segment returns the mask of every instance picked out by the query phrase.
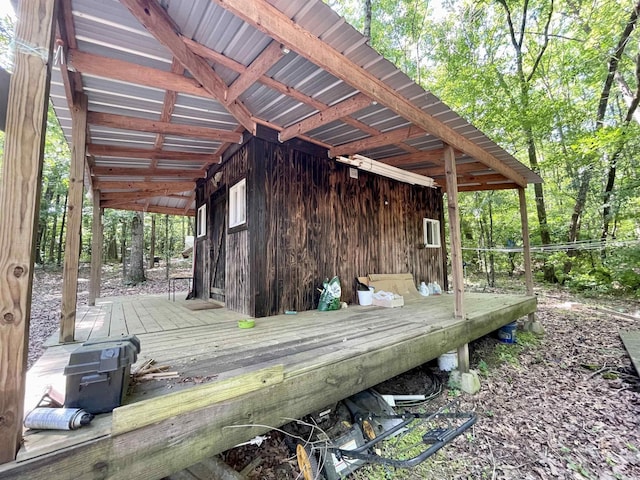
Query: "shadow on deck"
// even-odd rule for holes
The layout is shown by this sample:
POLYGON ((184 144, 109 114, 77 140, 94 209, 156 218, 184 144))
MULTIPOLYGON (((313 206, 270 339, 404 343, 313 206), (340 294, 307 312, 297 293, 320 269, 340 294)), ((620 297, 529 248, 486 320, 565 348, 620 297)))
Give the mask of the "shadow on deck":
MULTIPOLYGON (((75 478, 158 479, 180 470, 270 429, 263 426, 276 427, 418 366, 536 310, 536 298, 523 296, 466 293, 465 302, 466 319, 453 319, 453 295, 431 296, 394 309, 355 306, 335 312, 311 311, 256 319, 254 329, 239 329, 236 322, 244 316, 224 309, 188 309, 183 301, 172 302, 163 297, 128 297, 101 299, 96 307, 86 307, 78 314, 78 340, 134 332, 143 345, 137 363, 151 358, 179 373, 180 378, 135 384, 123 407, 97 417, 90 426, 71 432, 28 432, 16 462, 0 466, 2 478, 75 478)), ((62 372, 70 354, 78 345, 52 345, 28 373, 26 411, 33 406, 48 383, 64 391, 62 372)))

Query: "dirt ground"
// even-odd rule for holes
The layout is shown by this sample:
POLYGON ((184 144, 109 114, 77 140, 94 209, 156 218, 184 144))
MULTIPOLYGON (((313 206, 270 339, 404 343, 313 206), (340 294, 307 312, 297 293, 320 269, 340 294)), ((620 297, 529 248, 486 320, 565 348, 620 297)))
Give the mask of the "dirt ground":
MULTIPOLYGON (((541 338, 518 332, 519 343, 515 345, 500 344, 494 337, 486 337, 470 345, 472 367, 480 373, 481 391, 475 395, 469 395, 449 386, 446 377, 436 373, 433 363, 393 380, 393 388, 407 392, 424 392, 426 379, 440 378, 441 393, 421 408, 431 411, 453 400, 460 411, 474 411, 479 419, 472 428, 425 462, 412 469, 403 470, 372 466, 360 468, 348 478, 359 480, 398 479, 580 479, 625 480, 640 479, 640 383, 619 336, 619 330, 640 329, 640 301, 618 299, 580 299, 560 289, 537 289, 539 305, 538 317, 546 332, 541 338)), ((280 480, 300 478, 296 460, 290 453, 284 433, 273 430, 261 444, 244 446, 227 451, 221 456, 227 463, 250 479, 280 480)), ((32 309, 30 364, 39 356, 42 342, 56 328, 60 302, 60 272, 36 271, 32 309)), ((166 292, 165 270, 161 267, 148 271, 149 281, 138 287, 123 287, 118 269, 106 269, 102 296, 166 292)), ((86 302, 86 282, 80 282, 79 301, 86 302)))

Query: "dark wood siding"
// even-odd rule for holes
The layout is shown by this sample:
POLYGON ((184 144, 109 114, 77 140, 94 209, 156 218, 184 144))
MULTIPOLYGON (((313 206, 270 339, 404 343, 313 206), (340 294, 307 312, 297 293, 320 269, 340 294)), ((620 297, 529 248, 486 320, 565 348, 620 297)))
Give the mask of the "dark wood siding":
POLYGON ((289 310, 303 311, 316 308, 323 279, 338 275, 343 287, 342 301, 356 302, 354 277, 374 273, 413 273, 416 283, 436 281, 446 288, 446 260, 442 249, 423 248, 423 217, 444 220, 441 190, 413 186, 361 171, 356 179, 349 177, 349 167, 319 155, 292 148, 290 144, 280 144, 254 137, 234 152, 217 170, 220 174, 217 182, 211 177, 199 188, 198 205, 206 199, 211 213, 207 241, 197 248, 196 285, 211 282, 210 287, 223 282, 227 308, 257 317, 273 315, 289 310), (227 213, 221 216, 220 198, 228 199, 228 188, 243 178, 247 181, 247 222, 245 227, 227 229, 227 213), (220 278, 221 261, 213 266, 221 240, 224 252, 224 278, 220 278))
MULTIPOLYGON (((255 311, 258 316, 272 315, 288 310, 304 310, 316 308, 322 281, 335 275, 340 277, 343 289, 343 301, 352 302, 356 299, 354 277, 371 273, 393 273, 412 272, 416 281, 436 281, 445 286, 442 250, 420 248, 423 241, 423 217, 442 220, 442 195, 440 190, 413 186, 359 171, 357 180, 349 177, 349 168, 332 160, 315 156, 255 138, 252 142, 255 155, 253 180, 264 189, 264 224, 254 230, 250 224, 251 245, 256 247, 255 267, 255 311)), ((255 197, 252 209, 261 209, 255 197)))

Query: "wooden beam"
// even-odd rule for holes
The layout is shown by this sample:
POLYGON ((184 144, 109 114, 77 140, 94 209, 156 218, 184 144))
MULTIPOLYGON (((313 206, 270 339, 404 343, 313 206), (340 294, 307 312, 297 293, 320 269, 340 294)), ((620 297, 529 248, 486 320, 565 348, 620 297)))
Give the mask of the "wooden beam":
POLYGON ((481 175, 467 174, 460 174, 458 171, 458 188, 462 187, 469 183, 478 183, 489 184, 493 182, 503 182, 513 183, 501 174, 485 174, 481 175))
POLYGON ((458 206, 456 166, 454 149, 450 146, 446 146, 444 154, 446 174, 447 194, 451 251, 451 258, 453 282, 453 288, 455 297, 454 314, 455 318, 464 318, 464 285, 460 220, 458 206))
MULTIPOLYGON (((529 233, 527 207, 526 198, 526 193, 524 188, 520 187, 518 188, 519 202, 519 206, 521 218, 521 224, 523 243, 523 255, 525 274, 525 283, 527 295, 533 296, 534 292, 533 289, 533 282, 531 258, 531 254, 529 233)), ((533 314, 529 314, 529 320, 532 321, 535 319, 533 314)))
POLYGON ((164 150, 145 149, 114 146, 95 144, 90 144, 87 146, 89 155, 97 157, 122 158, 133 158, 152 159, 154 158, 161 159, 183 161, 197 161, 206 164, 219 162, 220 156, 213 154, 201 154, 188 152, 164 150))
POLYGON ((117 408, 113 411, 111 435, 115 436, 191 411, 213 405, 215 403, 220 402, 281 383, 283 379, 283 365, 276 365, 255 371, 175 392, 117 408))
POLYGON ((302 27, 265 0, 212 0, 219 5, 310 61, 404 118, 455 148, 460 150, 508 177, 521 186, 526 186, 526 179, 494 156, 435 117, 428 114, 380 80, 317 37, 302 27))
POLYGON ((199 178, 203 178, 206 173, 206 169, 193 170, 195 169, 189 169, 149 168, 107 167, 97 166, 93 168, 92 173, 96 176, 165 176, 180 179, 190 179, 195 180, 199 178))
POLYGON ((255 134, 256 125, 246 107, 237 101, 226 102, 228 91, 227 86, 203 58, 196 55, 185 45, 172 20, 156 0, 120 0, 147 30, 163 45, 170 51, 173 55, 193 76, 196 80, 202 84, 203 88, 225 105, 227 109, 236 119, 242 125, 251 133, 255 134))
POLYGON ((97 112, 89 112, 88 119, 88 124, 121 129, 163 134, 177 135, 195 138, 200 138, 238 143, 242 142, 242 135, 236 132, 197 126, 178 124, 151 120, 135 117, 97 112))
MULTIPOLYGON (((445 177, 444 161, 442 166, 426 167, 421 168, 419 167, 411 169, 412 165, 407 165, 403 168, 434 178, 439 177, 445 177)), ((471 172, 485 171, 488 168, 482 162, 472 162, 461 164, 457 163, 456 168, 457 174, 459 175, 471 172)))
POLYGON ((476 185, 471 185, 458 187, 458 192, 480 191, 499 190, 515 189, 519 187, 516 183, 506 182, 505 183, 487 184, 487 183, 476 185))
POLYGON ((59 3, 59 11, 57 17, 57 24, 59 37, 56 41, 56 48, 61 48, 63 53, 64 62, 60 62, 59 67, 63 81, 67 102, 70 110, 72 109, 75 101, 75 96, 77 92, 82 92, 82 78, 79 72, 69 71, 67 60, 69 48, 77 48, 77 43, 75 37, 75 30, 72 13, 71 0, 61 0, 59 3))
POLYGON ((329 156, 333 158, 338 156, 359 153, 363 151, 393 144, 409 139, 425 135, 425 131, 419 127, 411 126, 410 127, 402 128, 383 133, 377 136, 355 141, 332 148, 329 152, 329 156))
POLYGON ((67 211, 67 221, 63 272, 59 343, 70 343, 75 341, 75 327, 80 246, 80 235, 82 216, 84 173, 88 98, 85 94, 76 95, 76 99, 72 112, 72 144, 67 211))
POLYGON ((523 252, 525 272, 525 282, 527 295, 533 295, 533 282, 531 262, 529 233, 527 209, 525 189, 523 188, 518 188, 519 204, 521 219, 521 223, 523 242, 523 252))
POLYGON ((280 45, 276 42, 271 42, 249 66, 231 85, 227 91, 226 102, 231 102, 235 100, 268 71, 279 60, 284 56, 280 45))
POLYGON ((102 208, 100 207, 101 197, 100 190, 93 190, 92 240, 91 241, 91 268, 90 273, 89 296, 88 302, 90 306, 94 306, 96 298, 100 298, 101 271, 103 260, 103 241, 102 208))
POLYGON ((135 211, 141 211, 151 213, 155 213, 179 216, 189 216, 193 217, 195 214, 195 209, 191 208, 185 212, 183 208, 165 207, 154 205, 146 205, 131 203, 133 204, 123 204, 111 206, 103 202, 103 208, 108 208, 116 210, 135 211))
POLYGON ((344 101, 323 110, 303 120, 284 129, 280 132, 279 139, 283 142, 326 124, 334 121, 363 109, 371 104, 371 100, 363 94, 357 94, 356 95, 344 101))
POLYGON ((190 191, 195 189, 195 182, 169 182, 137 181, 101 181, 97 180, 94 186, 102 191, 109 190, 153 190, 158 191, 177 192, 190 191))
MULTIPOLYGON (((172 197, 172 191, 164 189, 162 190, 140 191, 118 192, 107 192, 101 194, 101 200, 103 205, 106 202, 128 202, 132 200, 138 200, 159 197, 172 197)), ((189 198, 184 196, 180 196, 180 198, 189 198)))
POLYGON ((195 80, 177 74, 135 64, 128 62, 88 53, 73 49, 68 50, 68 64, 77 71, 85 74, 153 88, 175 91, 186 94, 213 99, 219 101, 219 99, 207 91, 195 80))
POLYGON ((42 180, 43 151, 46 127, 49 85, 56 2, 49 0, 34 0, 18 3, 15 43, 18 47, 14 54, 14 71, 10 81, 7 110, 3 168, 0 180, 0 322, 0 376, 2 393, 0 397, 0 464, 13 460, 22 440, 24 409, 25 379, 27 367, 32 285, 34 260, 33 256, 42 180))

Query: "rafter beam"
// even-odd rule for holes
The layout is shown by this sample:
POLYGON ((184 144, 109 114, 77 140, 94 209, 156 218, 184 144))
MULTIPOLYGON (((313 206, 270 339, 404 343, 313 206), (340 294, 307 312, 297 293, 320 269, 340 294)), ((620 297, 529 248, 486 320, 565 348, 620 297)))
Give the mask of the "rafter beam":
POLYGON ((521 186, 526 186, 526 179, 513 169, 479 146, 433 116, 424 111, 380 80, 302 27, 265 0, 211 0, 246 22, 330 73, 429 133, 478 160, 500 173, 512 179, 521 186))
MULTIPOLYGON (((414 166, 410 164, 404 166, 405 169, 434 178, 440 177, 444 177, 445 173, 444 166, 438 166, 422 168, 419 167, 420 164, 416 164, 416 168, 411 168, 414 166)), ((458 174, 463 174, 471 172, 479 172, 487 170, 487 166, 480 162, 470 162, 468 163, 458 164, 456 169, 458 174)))
POLYGON ((268 71, 283 55, 280 45, 276 42, 271 42, 249 66, 231 85, 227 91, 226 102, 231 102, 235 100, 245 91, 268 71))
POLYGON ((133 63, 84 52, 74 49, 68 49, 68 64, 77 71, 88 75, 111 79, 148 87, 175 91, 201 97, 210 98, 219 101, 216 97, 204 89, 197 81, 177 74, 139 65, 133 63))
POLYGON ((171 52, 174 56, 193 76, 203 87, 207 91, 224 104, 230 113, 249 131, 254 135, 256 125, 246 107, 239 102, 235 101, 226 102, 228 91, 225 83, 203 58, 196 55, 188 49, 172 20, 156 0, 120 0, 147 30, 163 45, 171 52))
POLYGON ((200 138, 238 143, 242 142, 242 135, 236 132, 229 131, 197 126, 177 124, 134 117, 98 112, 89 112, 88 117, 88 123, 92 125, 102 126, 121 129, 163 134, 177 135, 195 138, 200 138))
POLYGON ((181 179, 194 179, 203 178, 206 173, 204 169, 195 170, 193 169, 178 169, 160 168, 116 167, 95 166, 92 170, 93 175, 98 176, 141 176, 146 177, 150 176, 169 177, 181 179))
POLYGON ((156 213, 180 216, 194 216, 195 214, 194 208, 186 210, 182 208, 167 207, 152 205, 147 205, 149 206, 134 203, 128 204, 115 205, 111 206, 103 202, 102 207, 119 210, 134 211, 143 211, 147 213, 156 213))
POLYGON ((109 190, 139 190, 158 191, 160 190, 170 192, 185 192, 195 189, 195 182, 178 182, 128 181, 106 181, 96 180, 94 183, 95 187, 103 192, 103 196, 109 190))
POLYGON ((88 153, 96 157, 121 158, 131 158, 150 159, 155 158, 160 159, 182 161, 196 161, 204 163, 215 163, 219 161, 219 156, 214 154, 201 154, 188 152, 165 150, 158 150, 123 147, 95 144, 88 144, 88 153))
POLYGON ((371 101, 368 97, 362 94, 356 94, 356 95, 344 101, 327 108, 305 119, 282 130, 279 136, 280 141, 285 141, 324 125, 356 112, 370 105, 371 101))
POLYGON ((495 184, 487 183, 476 185, 462 185, 457 188, 459 192, 481 191, 502 190, 511 189, 515 189, 519 187, 518 185, 512 182, 506 182, 504 183, 499 183, 495 184))
POLYGON ((335 147, 328 152, 331 158, 343 155, 349 155, 372 149, 397 143, 412 138, 418 137, 425 134, 424 130, 414 126, 402 128, 383 133, 374 137, 370 137, 335 147))
MULTIPOLYGON (((146 191, 124 192, 109 192, 102 194, 101 199, 103 201, 118 202, 127 202, 158 197, 173 197, 178 196, 171 193, 167 190, 159 190, 155 191, 146 191)), ((181 198, 185 199, 189 197, 180 196, 181 198)))

